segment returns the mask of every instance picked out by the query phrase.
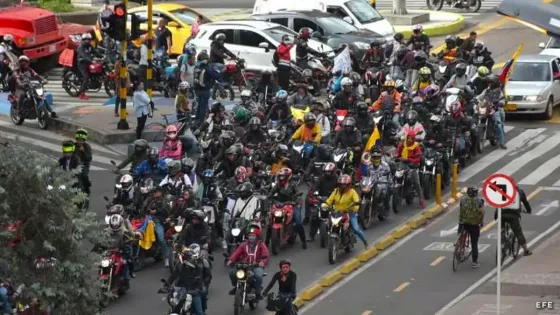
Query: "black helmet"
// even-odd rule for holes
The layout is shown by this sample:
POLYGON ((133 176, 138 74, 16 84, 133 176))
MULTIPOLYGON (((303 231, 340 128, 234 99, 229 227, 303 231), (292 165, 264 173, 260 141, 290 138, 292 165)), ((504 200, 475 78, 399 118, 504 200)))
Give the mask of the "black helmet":
POLYGON ((140 152, 145 152, 145 151, 148 147, 148 143, 146 140, 142 139, 137 139, 139 140, 135 140, 134 143, 135 151, 140 152))
POLYGON ((196 218, 200 221, 198 222, 203 222, 205 217, 206 216, 204 212, 200 210, 195 210, 191 212, 192 214, 192 218, 196 218))
POLYGON ((316 116, 312 113, 309 112, 304 115, 304 122, 307 124, 311 124, 315 123, 316 119, 316 116))
POLYGON ((470 197, 477 197, 478 195, 478 188, 475 186, 471 186, 467 188, 467 195, 470 197))
POLYGON ((404 37, 402 33, 397 33, 394 35, 394 39, 397 41, 401 41, 405 38, 404 37))
POLYGON ((206 50, 202 50, 198 55, 197 57, 197 61, 202 62, 207 62, 209 60, 209 56, 206 50))
POLYGON ((428 58, 427 54, 423 51, 417 51, 414 56, 415 61, 418 62, 423 63, 421 62, 426 62, 426 61, 428 58))
POLYGON ((352 129, 356 126, 356 122, 354 118, 352 117, 346 117, 343 122, 342 125, 345 129, 348 128, 352 128, 352 129))
POLYGON ((462 76, 466 74, 467 66, 465 63, 460 63, 456 66, 455 71, 458 76, 462 76))
POLYGON ((500 80, 498 76, 494 74, 490 74, 492 75, 487 76, 487 81, 489 85, 490 88, 493 89, 498 88, 500 85, 500 80))
POLYGON ((223 33, 219 33, 215 36, 215 40, 218 41, 225 41, 226 39, 226 35, 223 33))
POLYGON ((333 149, 331 146, 324 144, 320 144, 317 150, 317 154, 320 160, 324 160, 323 161, 332 159, 333 149))
POLYGON ((253 193, 253 185, 248 181, 238 185, 236 189, 240 197, 244 199, 249 198, 253 193))
POLYGON ((418 120, 418 113, 414 110, 409 110, 406 116, 407 123, 408 123, 410 127, 411 127, 416 124, 416 123, 418 120))
POLYGON ((158 148, 152 147, 150 148, 149 149, 147 155, 148 155, 148 159, 154 162, 157 161, 159 154, 158 148))
POLYGON ((212 114, 216 114, 224 110, 225 110, 224 104, 223 106, 221 103, 222 102, 216 101, 214 102, 213 102, 211 110, 212 114))
POLYGON ((358 102, 356 106, 357 108, 357 112, 359 113, 363 113, 368 111, 368 105, 364 102, 358 102))
POLYGON ((289 153, 289 148, 284 144, 279 144, 277 147, 276 151, 276 155, 283 154, 285 156, 287 156, 289 153))
POLYGON ((446 45, 451 46, 451 45, 455 45, 456 41, 456 38, 453 36, 452 35, 448 35, 445 40, 446 45))

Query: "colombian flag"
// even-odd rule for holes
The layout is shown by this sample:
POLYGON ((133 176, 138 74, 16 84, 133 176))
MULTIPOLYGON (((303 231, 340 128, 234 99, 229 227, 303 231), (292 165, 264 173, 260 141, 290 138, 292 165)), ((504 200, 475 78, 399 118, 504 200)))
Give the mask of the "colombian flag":
POLYGON ((370 150, 374 147, 381 147, 381 136, 377 126, 376 126, 369 139, 367 143, 366 142, 365 150, 368 151, 372 151, 370 150))
POLYGON ((144 236, 138 243, 140 247, 146 250, 149 250, 152 246, 155 241, 156 241, 154 224, 151 218, 151 216, 146 217, 146 218, 141 226, 136 229, 142 232, 144 236))
POLYGON ((512 58, 507 61, 504 66, 501 70, 499 74, 500 83, 503 85, 507 84, 507 80, 508 81, 513 69, 516 60, 521 53, 522 50, 524 46, 522 42, 518 47, 514 54, 513 54, 512 58))

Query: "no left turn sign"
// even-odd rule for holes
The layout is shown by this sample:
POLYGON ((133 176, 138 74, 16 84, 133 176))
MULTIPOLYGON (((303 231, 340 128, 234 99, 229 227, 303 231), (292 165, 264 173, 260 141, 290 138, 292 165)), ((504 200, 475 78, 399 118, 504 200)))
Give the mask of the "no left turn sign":
POLYGON ((495 174, 486 179, 483 185, 483 194, 484 198, 489 205, 496 208, 511 208, 516 209, 520 207, 519 198, 515 182, 511 177, 503 174, 495 174))

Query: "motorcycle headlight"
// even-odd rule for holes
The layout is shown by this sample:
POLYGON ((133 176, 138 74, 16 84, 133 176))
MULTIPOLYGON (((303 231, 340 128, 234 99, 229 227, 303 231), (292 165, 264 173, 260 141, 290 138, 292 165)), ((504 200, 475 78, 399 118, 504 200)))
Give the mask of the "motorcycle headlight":
POLYGON ((235 228, 231 230, 231 232, 232 236, 236 237, 240 234, 241 230, 239 228, 235 228))
POLYGON ((337 116, 337 120, 339 121, 343 121, 345 118, 345 116, 337 116))
POLYGON ((38 95, 41 96, 45 93, 44 92, 43 88, 36 88, 35 90, 38 95))
POLYGON ((245 277, 245 271, 240 269, 241 270, 237 270, 236 275, 237 279, 244 279, 245 277))
POLYGON ((342 217, 338 217, 338 218, 331 217, 331 223, 334 225, 338 225, 342 219, 342 217))
POLYGON ((277 217, 281 217, 283 216, 283 212, 279 210, 278 210, 274 212, 274 216, 277 217))
POLYGON ((434 161, 432 160, 426 160, 426 165, 429 166, 433 165, 434 161))
POLYGON ((183 307, 183 311, 184 309, 185 313, 190 309, 192 302, 192 295, 188 294, 187 294, 183 307))
POLYGON ((361 186, 361 190, 362 192, 366 192, 366 193, 371 191, 371 187, 369 186, 361 186))
POLYGON ((398 177, 402 177, 404 174, 404 170, 398 170, 400 171, 396 171, 395 176, 398 177))
POLYGON ((488 110, 484 107, 480 108, 479 107, 479 112, 481 115, 485 115, 486 114, 486 110, 488 110))
POLYGON ((101 267, 105 268, 110 266, 110 260, 106 259, 105 259, 101 261, 101 267))
POLYGON ((82 36, 80 35, 71 35, 69 36, 72 41, 76 43, 80 43, 81 41, 82 36))
POLYGON ((303 146, 294 146, 293 148, 296 152, 301 153, 301 152, 303 148, 303 146))
POLYGON ((209 220, 207 215, 204 219, 204 222, 208 223, 208 219, 209 220))
POLYGON ((179 304, 179 299, 175 297, 175 294, 174 297, 170 298, 169 301, 170 306, 175 307, 179 304))
POLYGON ((175 227, 174 225, 174 230, 178 233, 180 233, 182 230, 182 225, 176 225, 175 227))
POLYGON ((105 217, 105 222, 108 226, 110 222, 110 217, 111 216, 107 215, 105 217))

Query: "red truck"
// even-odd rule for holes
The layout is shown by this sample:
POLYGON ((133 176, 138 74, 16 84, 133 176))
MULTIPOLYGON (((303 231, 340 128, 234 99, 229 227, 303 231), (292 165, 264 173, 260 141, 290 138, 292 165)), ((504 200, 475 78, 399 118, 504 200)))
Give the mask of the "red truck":
POLYGON ((58 54, 68 47, 68 37, 63 36, 58 23, 56 15, 47 10, 31 6, 23 5, 18 5, 0 9, 0 37, 7 34, 13 35, 15 40, 15 46, 14 53, 17 55, 26 54, 32 61, 32 65, 35 70, 42 73, 58 66, 58 54))

